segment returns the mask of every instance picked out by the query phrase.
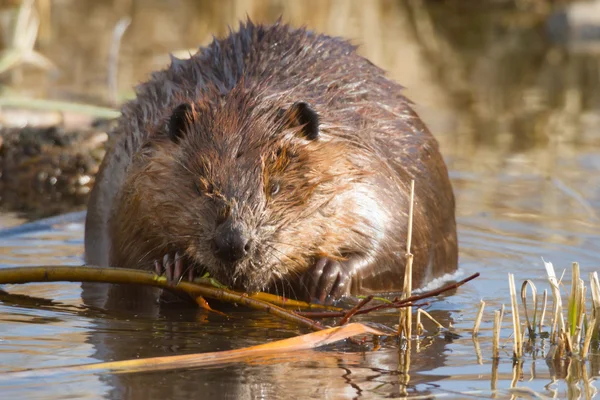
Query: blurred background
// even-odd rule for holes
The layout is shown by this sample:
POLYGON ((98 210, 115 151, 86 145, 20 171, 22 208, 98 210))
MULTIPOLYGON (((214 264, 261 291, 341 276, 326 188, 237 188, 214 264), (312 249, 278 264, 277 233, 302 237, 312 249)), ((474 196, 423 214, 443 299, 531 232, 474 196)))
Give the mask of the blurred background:
MULTIPOLYGON (((451 170, 466 164, 479 171, 500 168, 554 176, 557 166, 556 154, 578 153, 578 146, 600 145, 600 136, 596 134, 600 103, 598 55, 600 51, 600 1, 492 0, 481 1, 459 0, 290 1, 114 0, 40 0, 1 1, 0 107, 5 146, 0 151, 0 167, 4 171, 0 180, 0 208, 20 211, 31 218, 83 207, 102 151, 96 145, 104 139, 87 131, 93 122, 88 119, 115 115, 108 110, 80 111, 58 101, 115 108, 134 95, 133 86, 147 79, 152 71, 166 67, 170 52, 184 58, 210 42, 213 36, 222 37, 247 17, 259 23, 271 23, 281 17, 284 22, 332 35, 342 36, 361 46, 358 52, 389 72, 389 77, 405 85, 407 94, 440 141, 451 170), (43 147, 47 150, 35 166, 23 164, 21 159, 43 147), (21 130, 15 143, 9 128, 55 127, 40 134, 21 130), (75 136, 55 130, 86 131, 75 136), (41 198, 61 204, 52 206, 37 201, 41 198), (48 160, 53 149, 64 155, 48 160), (74 145, 87 150, 72 154, 74 145), (512 156, 518 165, 505 165, 512 156)), ((485 197, 491 197, 502 186, 487 180, 485 197)), ((568 181, 570 171, 560 167, 558 180, 568 181)), ((597 161, 587 159, 585 169, 597 168, 597 161)), ((596 203, 597 196, 582 196, 596 203)))

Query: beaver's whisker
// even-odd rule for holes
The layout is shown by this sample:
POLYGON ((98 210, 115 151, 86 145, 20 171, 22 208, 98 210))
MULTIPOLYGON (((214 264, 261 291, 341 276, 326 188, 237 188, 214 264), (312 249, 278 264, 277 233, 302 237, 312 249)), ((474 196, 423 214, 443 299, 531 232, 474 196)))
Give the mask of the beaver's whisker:
POLYGON ((279 241, 280 240, 274 241, 276 240, 271 240, 269 241, 273 244, 277 244, 290 247, 297 248, 301 250, 305 251, 305 247, 295 244, 287 242, 279 241))
POLYGON ((273 246, 268 244, 265 244, 266 247, 272 251, 267 254, 276 258, 279 262, 283 264, 283 260, 271 252, 276 252, 280 254, 284 257, 292 262, 297 264, 301 269, 305 266, 297 260, 293 258, 290 257, 273 246))

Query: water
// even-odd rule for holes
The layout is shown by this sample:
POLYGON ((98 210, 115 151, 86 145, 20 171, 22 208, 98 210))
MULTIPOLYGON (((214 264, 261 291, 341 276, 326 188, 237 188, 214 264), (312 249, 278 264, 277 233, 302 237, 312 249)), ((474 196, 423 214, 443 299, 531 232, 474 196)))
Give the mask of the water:
MULTIPOLYGON (((432 324, 425 320, 427 334, 412 343, 409 376, 398 371, 398 344, 387 339, 377 351, 364 351, 346 343, 324 349, 217 367, 155 373, 119 374, 75 372, 41 375, 37 368, 233 349, 297 335, 305 331, 258 313, 236 310, 227 317, 190 308, 134 310, 96 308, 85 303, 79 283, 59 283, 4 286, 0 299, 0 373, 31 368, 31 375, 0 379, 2 398, 146 398, 150 397, 255 398, 386 398, 404 395, 434 395, 450 397, 507 397, 514 386, 556 398, 594 396, 600 361, 597 350, 586 363, 546 361, 549 344, 541 339, 519 364, 513 365, 508 314, 505 318, 500 361, 492 362, 491 335, 493 311, 509 303, 507 273, 514 272, 517 284, 531 278, 540 289, 547 288, 542 259, 553 262, 559 273, 578 260, 584 278, 600 267, 600 112, 600 62, 590 43, 565 39, 564 32, 550 23, 549 10, 532 8, 519 11, 498 5, 465 8, 458 2, 434 3, 371 2, 367 8, 358 2, 318 2, 305 9, 294 2, 228 2, 230 7, 180 0, 166 8, 162 2, 148 1, 141 7, 112 6, 105 1, 67 3, 54 7, 50 22, 52 35, 40 42, 40 51, 51 54, 61 73, 58 77, 25 70, 26 79, 13 85, 21 93, 54 98, 107 99, 105 58, 112 28, 121 15, 132 15, 133 22, 123 39, 118 84, 119 96, 129 96, 131 85, 167 62, 166 52, 194 47, 198 42, 207 43, 209 31, 224 34, 225 27, 248 13, 255 20, 271 21, 281 13, 293 23, 352 38, 363 44, 361 52, 390 72, 391 77, 408 86, 407 93, 438 138, 451 175, 457 200, 461 273, 465 276, 479 271, 482 277, 431 303, 427 310, 445 326, 452 322, 454 335, 436 333, 432 324), (487 303, 479 340, 474 342, 470 333, 481 298, 487 303)), ((29 265, 76 265, 83 262, 83 215, 78 214, 66 222, 38 226, 21 234, 0 235, 0 266, 29 265)), ((0 227, 16 226, 22 220, 14 214, 0 214, 0 227)), ((382 314, 368 318, 393 326, 396 314, 382 314)))

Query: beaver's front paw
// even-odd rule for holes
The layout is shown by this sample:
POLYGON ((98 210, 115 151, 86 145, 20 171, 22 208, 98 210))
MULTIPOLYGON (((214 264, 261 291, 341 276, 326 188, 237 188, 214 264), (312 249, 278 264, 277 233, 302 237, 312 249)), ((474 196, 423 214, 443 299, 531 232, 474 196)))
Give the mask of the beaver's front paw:
POLYGON ((302 278, 302 284, 310 301, 317 301, 321 303, 330 303, 349 293, 353 274, 353 262, 350 260, 342 261, 334 260, 327 258, 319 258, 314 266, 305 273, 302 278))
POLYGON ((186 266, 186 263, 183 257, 177 252, 174 255, 166 253, 162 260, 155 260, 154 263, 155 273, 158 275, 166 275, 167 281, 169 284, 174 285, 178 284, 184 277, 191 281, 194 279, 195 272, 193 266, 186 266))

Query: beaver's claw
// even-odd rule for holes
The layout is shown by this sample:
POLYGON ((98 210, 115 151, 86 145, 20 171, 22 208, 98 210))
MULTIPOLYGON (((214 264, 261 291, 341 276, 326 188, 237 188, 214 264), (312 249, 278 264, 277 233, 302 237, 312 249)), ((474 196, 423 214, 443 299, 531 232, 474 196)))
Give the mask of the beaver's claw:
POLYGON ((165 275, 169 284, 174 285, 178 284, 184 277, 187 274, 186 278, 191 281, 194 279, 194 268, 190 267, 186 268, 184 259, 178 251, 174 254, 166 253, 162 260, 155 260, 154 265, 155 273, 158 275, 165 275))
POLYGON ((330 259, 325 257, 317 260, 313 267, 305 273, 302 279, 302 283, 310 300, 322 303, 330 303, 349 293, 352 280, 353 264, 351 260, 342 261, 330 259))

